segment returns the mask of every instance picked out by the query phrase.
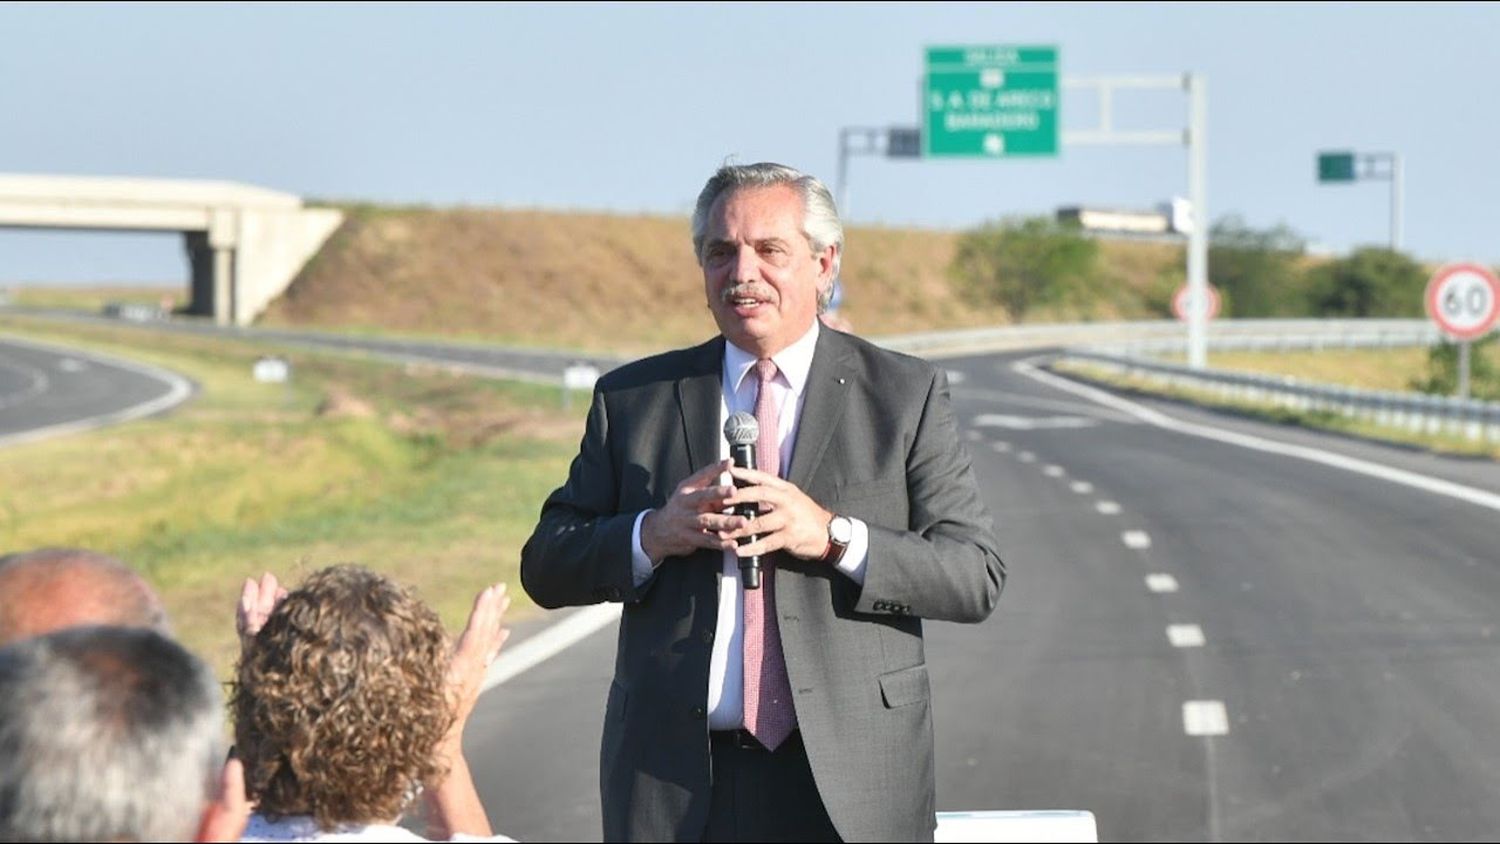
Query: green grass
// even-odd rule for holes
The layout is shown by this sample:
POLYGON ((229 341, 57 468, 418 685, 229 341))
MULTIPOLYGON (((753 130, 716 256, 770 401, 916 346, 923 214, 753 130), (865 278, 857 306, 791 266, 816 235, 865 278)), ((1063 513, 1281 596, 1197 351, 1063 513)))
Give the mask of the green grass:
POLYGON ((186 283, 178 285, 149 286, 145 285, 108 285, 80 286, 58 285, 17 285, 7 288, 10 300, 13 304, 35 307, 69 309, 77 309, 98 313, 105 304, 113 302, 158 305, 169 296, 177 307, 184 304, 187 298, 186 283))
POLYGON ((494 581, 512 584, 513 619, 535 612, 518 586, 518 556, 546 494, 562 481, 576 445, 586 401, 562 411, 557 389, 455 376, 434 370, 388 366, 313 352, 292 352, 293 385, 263 385, 250 378, 251 364, 267 350, 245 342, 90 327, 62 327, 13 317, 0 319, 0 332, 156 363, 194 379, 201 393, 168 415, 0 451, 0 548, 6 551, 52 545, 83 546, 115 554, 142 571, 163 596, 179 637, 225 672, 233 655, 233 606, 243 579, 269 569, 286 581, 333 562, 359 562, 416 586, 454 632, 460 628, 476 591, 494 581))

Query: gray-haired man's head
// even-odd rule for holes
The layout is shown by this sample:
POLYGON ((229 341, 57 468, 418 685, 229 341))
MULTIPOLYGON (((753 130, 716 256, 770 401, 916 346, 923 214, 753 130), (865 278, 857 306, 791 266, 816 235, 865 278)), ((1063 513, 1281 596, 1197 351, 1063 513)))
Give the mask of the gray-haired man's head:
MULTIPOLYGON (((836 247, 833 261, 832 280, 838 279, 844 248, 844 234, 835 201, 826 186, 817 178, 785 165, 763 162, 746 165, 724 165, 707 181, 698 198, 692 219, 692 236, 695 254, 701 266, 703 262, 710 213, 720 196, 743 188, 788 187, 795 191, 803 202, 802 232, 813 252, 819 253, 831 246, 836 247)), ((831 284, 818 292, 819 313, 827 311, 833 292, 831 284)))
POLYGON ((0 841, 122 841, 191 840, 215 791, 225 751, 222 698, 210 668, 175 642, 150 629, 84 626, 24 639, 0 649, 0 841))

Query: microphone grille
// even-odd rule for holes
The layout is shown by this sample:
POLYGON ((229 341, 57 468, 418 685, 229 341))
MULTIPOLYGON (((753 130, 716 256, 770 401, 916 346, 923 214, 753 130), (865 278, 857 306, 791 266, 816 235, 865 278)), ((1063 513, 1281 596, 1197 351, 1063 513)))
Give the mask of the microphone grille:
POLYGON ((741 411, 733 414, 726 420, 724 427, 724 434, 730 445, 747 445, 756 443, 759 437, 759 429, 757 421, 754 416, 746 412, 741 411))

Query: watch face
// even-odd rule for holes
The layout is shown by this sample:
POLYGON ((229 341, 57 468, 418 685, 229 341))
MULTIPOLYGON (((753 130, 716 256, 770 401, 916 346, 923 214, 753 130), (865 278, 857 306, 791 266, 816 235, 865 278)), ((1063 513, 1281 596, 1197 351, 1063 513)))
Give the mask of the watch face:
POLYGON ((835 542, 846 545, 852 541, 852 524, 846 517, 840 516, 835 516, 831 521, 829 525, 829 531, 830 539, 835 542))

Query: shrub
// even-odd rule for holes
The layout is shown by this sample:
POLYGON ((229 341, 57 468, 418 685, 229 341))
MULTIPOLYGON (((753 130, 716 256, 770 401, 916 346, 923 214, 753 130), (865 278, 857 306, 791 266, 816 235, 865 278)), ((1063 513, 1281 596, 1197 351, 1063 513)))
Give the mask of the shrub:
POLYGON ((1308 311, 1308 302, 1299 263, 1305 244, 1297 233, 1282 224, 1270 229, 1253 229, 1236 215, 1220 219, 1211 229, 1208 262, 1209 281, 1220 290, 1223 302, 1223 316, 1239 318, 1305 315, 1308 311))
POLYGON ((1087 309, 1096 297, 1093 287, 1097 277, 1098 244, 1080 234, 1076 229, 1042 216, 1023 220, 991 223, 963 235, 958 242, 951 270, 958 284, 979 301, 1001 304, 1015 320, 1038 306, 1087 309))
POLYGON ((1422 266, 1404 254, 1380 247, 1366 247, 1347 256, 1316 267, 1308 272, 1308 290, 1313 316, 1325 317, 1421 317, 1424 311, 1423 295, 1427 279, 1422 266))

